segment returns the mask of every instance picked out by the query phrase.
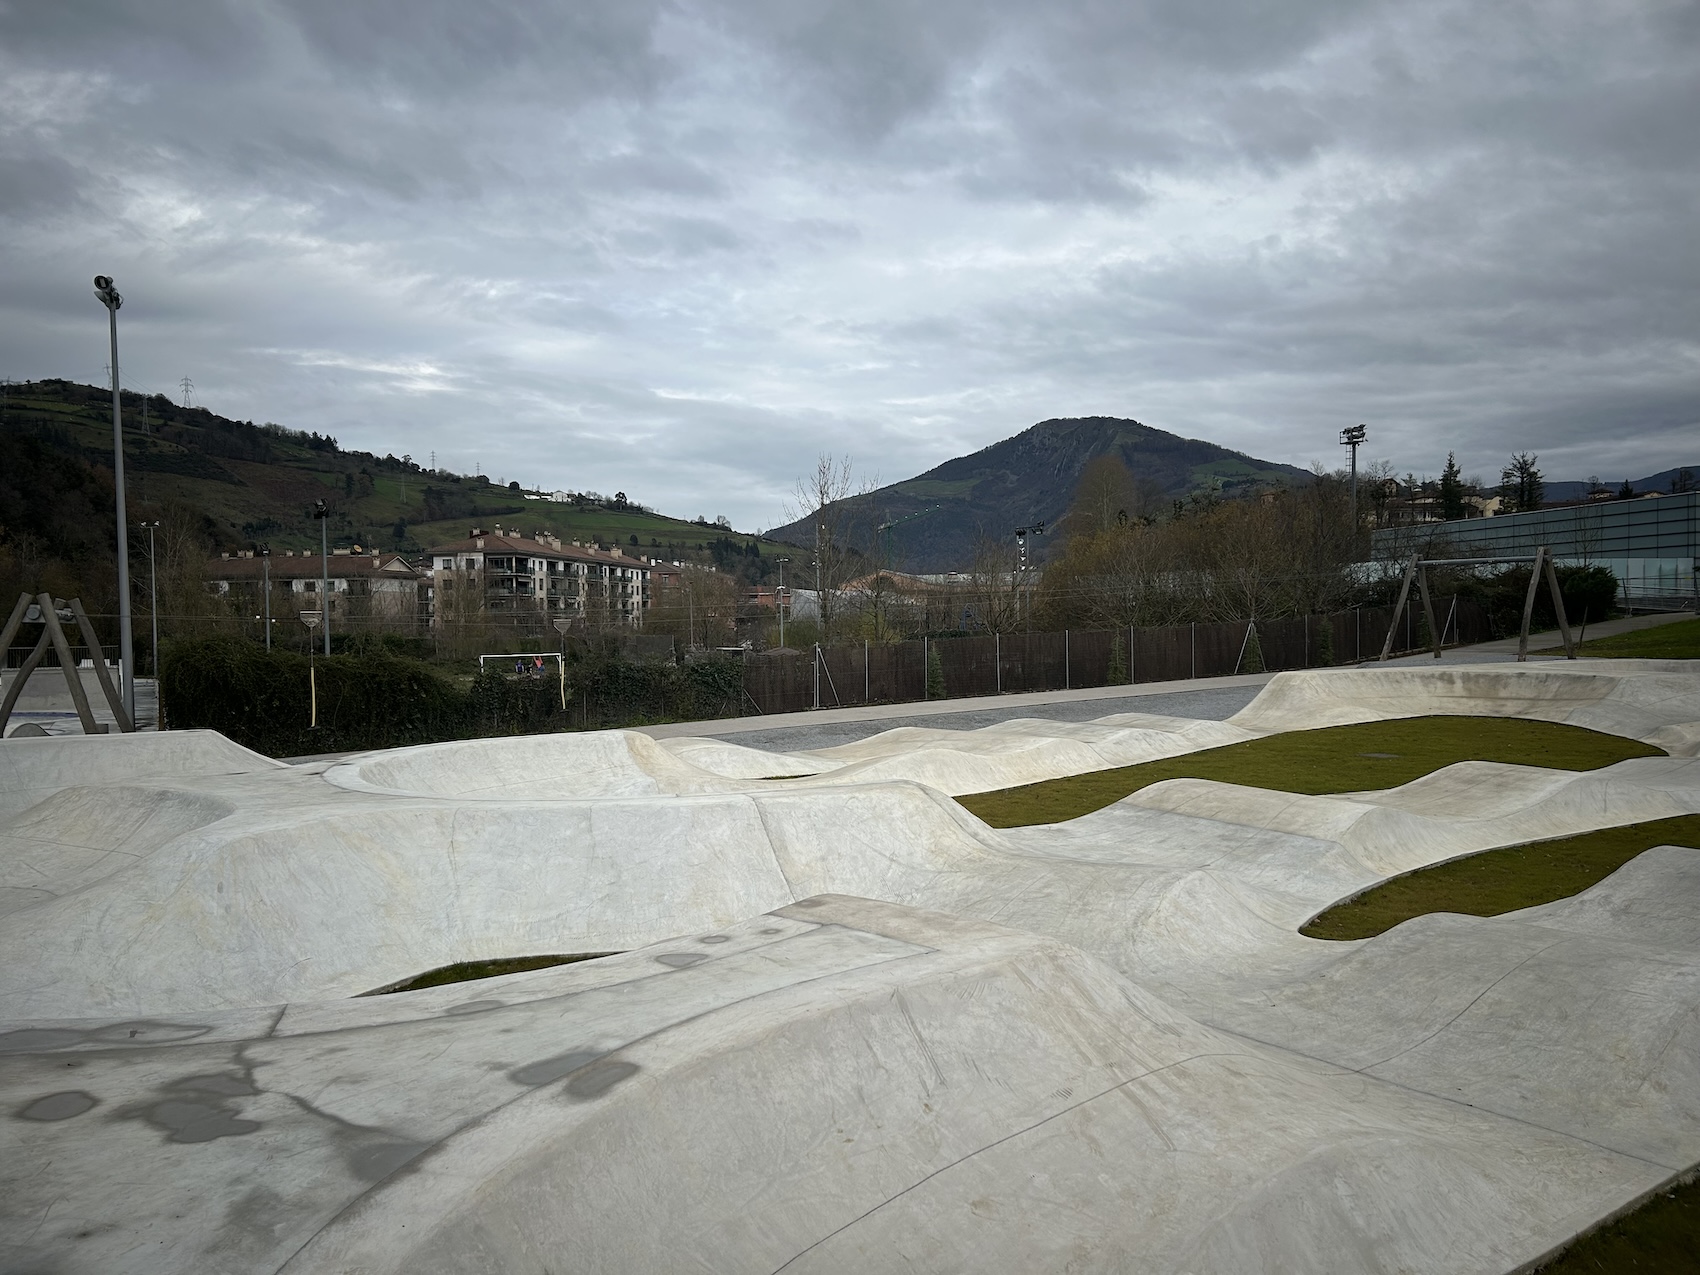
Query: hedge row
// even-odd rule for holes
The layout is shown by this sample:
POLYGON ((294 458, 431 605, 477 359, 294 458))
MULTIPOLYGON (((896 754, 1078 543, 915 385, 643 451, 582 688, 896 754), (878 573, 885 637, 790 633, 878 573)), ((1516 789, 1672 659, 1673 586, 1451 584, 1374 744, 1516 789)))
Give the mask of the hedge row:
POLYGON ((686 665, 629 663, 610 653, 581 656, 567 666, 564 709, 561 680, 553 665, 539 678, 520 678, 505 669, 482 671, 463 687, 431 665, 373 642, 348 652, 314 659, 236 639, 215 638, 171 642, 161 652, 160 693, 168 727, 212 729, 253 750, 279 757, 403 746, 452 739, 631 725, 735 715, 743 689, 738 663, 720 660, 686 665), (317 687, 318 725, 312 727, 310 670, 317 687))

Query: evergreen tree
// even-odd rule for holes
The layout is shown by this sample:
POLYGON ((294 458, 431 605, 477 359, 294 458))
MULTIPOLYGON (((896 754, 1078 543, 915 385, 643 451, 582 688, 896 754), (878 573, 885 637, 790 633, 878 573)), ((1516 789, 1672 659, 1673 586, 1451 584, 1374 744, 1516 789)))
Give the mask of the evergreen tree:
POLYGON ((1107 684, 1112 685, 1129 684, 1130 679, 1123 639, 1118 628, 1113 637, 1112 647, 1107 674, 1107 684))
POLYGON ((1250 627, 1242 649, 1242 657, 1236 673, 1261 673, 1265 671, 1259 637, 1253 622, 1250 627))
POLYGON ((1519 512, 1540 509, 1544 502, 1544 483, 1542 474, 1536 465, 1538 457, 1525 453, 1517 453, 1501 473, 1500 492, 1503 512, 1519 512))
POLYGON ((929 648, 927 663, 926 688, 926 699, 942 699, 946 697, 946 690, 941 656, 937 643, 932 643, 929 648))
POLYGON ((1465 518, 1464 487, 1459 466, 1453 453, 1449 453, 1440 478, 1440 496, 1442 519, 1449 521, 1465 518))

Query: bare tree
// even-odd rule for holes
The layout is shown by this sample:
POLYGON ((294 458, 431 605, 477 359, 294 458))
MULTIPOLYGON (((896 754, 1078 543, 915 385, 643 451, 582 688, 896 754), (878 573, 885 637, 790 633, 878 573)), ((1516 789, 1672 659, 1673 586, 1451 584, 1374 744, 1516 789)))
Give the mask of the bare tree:
POLYGON ((1021 627, 1023 614, 1023 579, 1019 568, 1017 548, 1012 540, 994 538, 982 532, 977 541, 970 569, 964 580, 951 591, 957 614, 954 624, 961 627, 983 627, 990 633, 1010 633, 1021 627))
POLYGON ((871 485, 856 486, 851 458, 821 454, 813 471, 797 480, 794 504, 787 508, 787 517, 798 522, 806 519, 812 532, 804 541, 813 549, 812 582, 818 598, 820 632, 824 642, 832 641, 842 627, 845 589, 865 560, 854 546, 858 529, 870 531, 872 502, 859 498, 871 495, 871 485))
POLYGON ((737 582, 730 576, 706 567, 691 565, 682 569, 679 581, 658 595, 644 620, 644 631, 672 635, 686 648, 724 647, 735 645, 738 602, 737 582))

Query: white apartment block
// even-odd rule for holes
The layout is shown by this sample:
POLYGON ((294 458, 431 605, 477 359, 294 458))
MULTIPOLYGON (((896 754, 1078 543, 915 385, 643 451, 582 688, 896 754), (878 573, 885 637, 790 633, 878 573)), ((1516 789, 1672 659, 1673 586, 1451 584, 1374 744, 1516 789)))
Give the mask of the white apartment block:
POLYGON ((509 530, 505 535, 498 524, 493 533, 474 528, 466 540, 433 548, 429 553, 438 624, 460 612, 456 590, 477 589, 486 613, 494 615, 541 615, 550 619, 583 619, 639 627, 651 601, 650 562, 615 549, 603 550, 541 532, 529 539, 509 530))

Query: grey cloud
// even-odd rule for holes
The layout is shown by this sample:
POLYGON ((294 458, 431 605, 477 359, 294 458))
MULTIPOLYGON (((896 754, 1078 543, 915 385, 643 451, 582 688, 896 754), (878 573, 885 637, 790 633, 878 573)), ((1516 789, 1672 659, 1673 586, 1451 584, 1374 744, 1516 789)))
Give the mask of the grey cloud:
POLYGON ((10 376, 99 376, 103 316, 86 290, 97 267, 125 289, 126 377, 158 391, 188 372, 215 410, 335 432, 345 443, 555 484, 624 490, 667 509, 771 526, 791 480, 819 450, 847 451, 891 481, 1055 415, 1108 411, 1294 463, 1333 459, 1335 429, 1360 419, 1401 469, 1435 470, 1449 449, 1486 474, 1511 450, 1539 450, 1554 477, 1694 461, 1700 266, 1690 234, 1700 183, 1700 27, 1694 6, 1623 0, 1609 5, 1101 0, 1056 4, 807 0, 455 4, 451 2, 85 3, 0 7, 0 327, 10 376))

